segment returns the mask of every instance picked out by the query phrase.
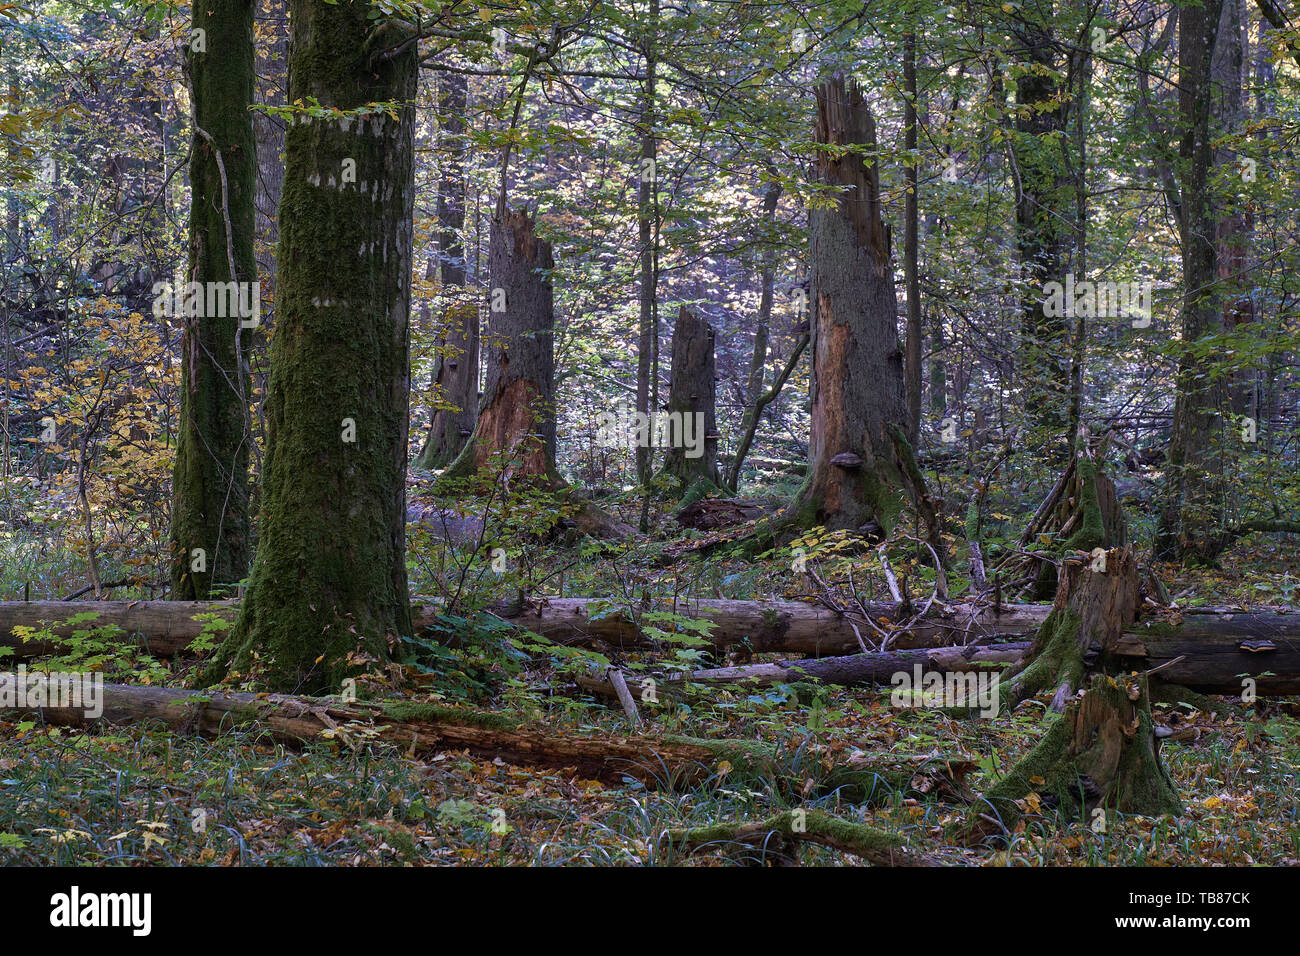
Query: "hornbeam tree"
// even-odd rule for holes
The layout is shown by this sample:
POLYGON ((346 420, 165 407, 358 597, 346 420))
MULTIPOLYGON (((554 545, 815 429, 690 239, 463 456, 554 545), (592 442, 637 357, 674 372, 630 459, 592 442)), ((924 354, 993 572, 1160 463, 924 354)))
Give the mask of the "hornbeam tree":
POLYGON ((174 296, 183 320, 181 403, 173 477, 170 595, 175 600, 207 600, 218 585, 242 581, 249 563, 249 455, 252 439, 248 407, 250 389, 241 314, 258 293, 254 241, 257 160, 252 115, 249 111, 256 76, 253 38, 254 0, 217 0, 194 7, 191 40, 185 55, 195 109, 190 171, 192 194, 188 265, 183 285, 189 290, 174 296))
POLYGON ((405 482, 408 417, 408 344, 413 208, 413 114, 418 65, 411 29, 397 21, 372 22, 364 5, 292 0, 289 102, 318 102, 323 109, 298 116, 288 130, 280 229, 277 326, 273 337, 267 415, 269 433, 257 553, 242 610, 209 678, 229 669, 250 673, 274 691, 338 692, 343 681, 367 663, 386 657, 391 642, 411 631, 405 557, 405 482))
POLYGON ((1228 425, 1228 383, 1224 373, 1209 367, 1207 340, 1222 333, 1223 317, 1218 289, 1217 219, 1212 195, 1213 147, 1211 123, 1214 88, 1212 68, 1223 0, 1209 0, 1202 5, 1182 9, 1179 24, 1179 112, 1182 123, 1180 192, 1174 197, 1182 250, 1183 279, 1182 332, 1166 484, 1155 540, 1156 557, 1212 564, 1230 541, 1225 514, 1229 491, 1226 482, 1226 457, 1231 437, 1228 425))

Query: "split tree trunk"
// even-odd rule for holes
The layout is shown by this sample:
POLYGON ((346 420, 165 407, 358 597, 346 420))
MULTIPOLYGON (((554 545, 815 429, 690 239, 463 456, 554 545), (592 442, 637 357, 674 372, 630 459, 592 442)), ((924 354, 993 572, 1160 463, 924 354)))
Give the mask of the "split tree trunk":
POLYGON ((1114 548, 1094 558, 1065 557, 1061 569, 1057 594, 1051 613, 1037 631, 1024 667, 1017 674, 1005 681, 1004 704, 1009 712, 1021 701, 1049 687, 1056 687, 1051 708, 1058 713, 1081 686, 1088 664, 1114 652, 1122 635, 1134 624, 1139 604, 1139 583, 1136 562, 1128 548, 1114 548))
MULTIPOLYGON (((364 113, 345 118, 301 117, 288 129, 279 262, 279 316, 271 354, 272 375, 267 404, 269 434, 259 546, 241 615, 208 677, 218 677, 227 667, 247 673, 259 656, 258 676, 270 689, 336 690, 364 659, 385 660, 390 643, 411 632, 405 546, 405 486, 409 391, 408 346, 413 200, 413 112, 404 104, 395 113, 364 113)), ((365 8, 316 0, 293 0, 289 99, 349 112, 376 102, 411 104, 416 93, 417 55, 406 28, 394 20, 374 26, 365 8)))
POLYGON ((673 441, 665 454, 664 471, 676 481, 678 492, 690 497, 700 497, 720 482, 716 460, 717 453, 715 335, 714 329, 695 312, 682 306, 672 340, 672 377, 667 408, 670 421, 681 420, 681 429, 677 438, 690 434, 694 445, 687 448, 682 440, 673 441))
POLYGON ((550 487, 574 504, 572 519, 581 533, 618 540, 635 533, 631 527, 620 522, 587 501, 578 498, 559 475, 556 465, 553 337, 554 325, 553 291, 550 273, 554 266, 550 244, 535 234, 535 222, 526 211, 513 212, 503 207, 500 220, 493 219, 490 256, 493 308, 490 315, 484 351, 488 376, 473 435, 455 461, 443 472, 443 479, 462 479, 487 471, 505 482, 530 481, 550 487))
POLYGON ((202 600, 245 577, 249 560, 249 454, 253 439, 248 416, 249 380, 238 312, 225 292, 220 297, 226 316, 211 315, 218 296, 205 294, 215 283, 258 283, 253 237, 258 168, 251 105, 256 74, 253 41, 254 0, 218 0, 193 8, 193 29, 201 32, 186 55, 193 87, 194 125, 190 174, 192 190, 189 256, 185 283, 197 282, 205 292, 197 299, 182 297, 181 400, 174 468, 171 526, 170 596, 177 600, 202 600))

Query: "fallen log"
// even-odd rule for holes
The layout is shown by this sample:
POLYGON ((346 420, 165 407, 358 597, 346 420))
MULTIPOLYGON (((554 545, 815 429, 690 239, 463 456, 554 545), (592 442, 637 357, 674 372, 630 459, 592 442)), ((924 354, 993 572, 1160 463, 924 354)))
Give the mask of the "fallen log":
MULTIPOLYGON (((1240 695, 1242 673, 1255 679, 1260 695, 1300 695, 1300 613, 1292 609, 1192 608, 1130 623, 1113 650, 1117 665, 1137 670, 1166 665, 1157 675, 1165 682, 1181 684, 1202 693, 1240 695)), ((205 626, 196 616, 209 613, 233 621, 238 609, 237 602, 99 601, 0 602, 0 648, 11 647, 16 658, 59 652, 59 648, 40 642, 24 643, 11 633, 16 624, 39 629, 43 621, 66 622, 70 616, 91 612, 97 615, 93 622, 76 625, 58 623, 50 629, 56 636, 67 637, 77 627, 113 625, 138 636, 152 654, 163 658, 185 650, 205 626)), ((795 652, 809 658, 854 652, 859 646, 845 615, 801 602, 754 602, 709 600, 678 604, 678 614, 715 621, 710 643, 724 646, 748 638, 755 652, 795 652)), ((549 598, 521 607, 498 607, 498 615, 510 623, 533 630, 558 643, 579 646, 599 641, 618 648, 644 645, 644 638, 630 613, 593 598, 549 598)), ((1031 634, 1050 612, 1048 605, 1010 605, 977 613, 962 604, 952 611, 925 617, 895 639, 893 647, 902 650, 943 644, 985 644, 999 635, 1031 634)), ((442 610, 435 601, 419 601, 411 608, 417 628, 426 629, 442 610)), ((897 604, 881 603, 867 606, 885 620, 897 613, 897 604)))
MULTIPOLYGON (((507 622, 564 645, 588 646, 598 641, 621 649, 646 645, 647 640, 637 620, 647 611, 667 611, 714 624, 707 641, 719 647, 746 643, 752 652, 790 652, 813 656, 847 653, 860 648, 850 615, 803 602, 712 599, 656 603, 633 609, 603 599, 550 597, 519 604, 493 606, 490 611, 507 622)), ((17 657, 52 653, 58 649, 39 642, 21 642, 11 632, 16 625, 40 629, 42 622, 55 622, 51 633, 66 638, 77 628, 113 625, 130 634, 139 634, 149 652, 161 658, 183 652, 203 630, 205 624, 196 616, 209 613, 231 622, 238 613, 238 602, 98 601, 75 602, 37 601, 29 602, 0 602, 0 646, 13 648, 17 657), (97 615, 90 624, 64 625, 69 617, 89 613, 97 615)), ((1029 633, 1048 615, 1048 606, 1008 605, 998 609, 958 605, 926 615, 897 634, 892 646, 902 648, 985 642, 999 635, 1029 633)), ((425 631, 443 610, 436 600, 416 600, 411 607, 416 629, 425 631)), ((884 628, 900 619, 898 604, 880 601, 864 606, 873 619, 884 628)), ((859 629, 867 628, 859 617, 859 629)))
MULTIPOLYGON (((795 773, 774 746, 752 740, 691 738, 683 736, 586 736, 539 730, 506 715, 418 702, 342 702, 338 699, 198 691, 104 683, 99 716, 90 718, 85 707, 10 707, 0 713, 39 716, 52 725, 74 726, 160 722, 173 731, 213 737, 235 730, 262 732, 280 742, 296 745, 319 740, 334 740, 344 744, 375 741, 393 744, 414 755, 462 750, 479 757, 512 763, 569 769, 581 776, 617 784, 630 777, 650 786, 670 787, 722 775, 753 782, 770 781, 792 794, 803 794, 811 764, 795 773)), ((885 798, 894 791, 969 799, 972 794, 964 781, 975 765, 964 759, 937 757, 888 757, 878 760, 852 754, 822 776, 812 791, 818 794, 836 793, 853 803, 885 798)))
MULTIPOLYGON (((1102 660, 1114 671, 1155 671, 1160 683, 1178 685, 1200 694, 1241 696, 1250 678, 1255 696, 1300 696, 1300 644, 1296 640, 1296 614, 1251 614, 1217 611, 1213 614, 1187 614, 1176 621, 1140 620, 1130 624, 1102 660)), ((1016 664, 1028 653, 1031 641, 882 652, 775 662, 694 671, 686 678, 627 681, 634 698, 643 700, 652 686, 654 695, 679 696, 703 685, 734 683, 757 687, 806 681, 850 686, 891 683, 893 674, 911 671, 918 663, 926 673, 964 672, 1016 664)), ((599 679, 579 679, 579 684, 590 692, 613 697, 613 685, 599 679)))
POLYGON ((671 830, 665 836, 673 848, 690 853, 709 848, 729 850, 739 844, 747 851, 745 858, 761 863, 770 861, 780 864, 798 863, 796 854, 799 843, 818 844, 860 857, 877 866, 914 866, 939 865, 941 861, 936 857, 908 848, 901 836, 865 824, 849 821, 818 810, 797 809, 778 814, 761 822, 724 823, 705 827, 671 830), (756 850, 760 855, 756 858, 751 856, 756 850))
MULTIPOLYGON (((920 665, 923 671, 940 673, 996 668, 1019 661, 1030 646, 1027 642, 878 652, 692 671, 684 680, 698 684, 740 683, 749 686, 760 686, 807 681, 850 686, 890 683, 893 675, 900 672, 911 673, 915 665, 920 665)), ((628 681, 629 691, 638 696, 646 693, 646 685, 639 681, 628 681)), ((669 694, 680 681, 658 681, 654 689, 661 694, 667 687, 669 694)), ((583 682, 590 689, 603 689, 604 682, 583 682)))

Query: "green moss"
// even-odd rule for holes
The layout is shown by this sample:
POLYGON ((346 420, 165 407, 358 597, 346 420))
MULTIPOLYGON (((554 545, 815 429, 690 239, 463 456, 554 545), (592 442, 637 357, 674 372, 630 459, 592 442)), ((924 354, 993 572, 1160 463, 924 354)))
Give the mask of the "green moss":
POLYGON ((521 722, 506 715, 448 707, 431 703, 402 701, 384 703, 381 709, 385 715, 399 721, 443 723, 461 726, 474 726, 486 729, 506 731, 519 729, 521 722))
POLYGON ((731 843, 743 836, 752 840, 758 835, 777 833, 790 843, 801 841, 818 843, 870 858, 906 846, 901 836, 868 825, 847 820, 819 810, 791 810, 773 816, 759 823, 724 823, 686 830, 671 831, 673 843, 690 847, 731 843))
POLYGON ((731 765, 732 771, 742 777, 757 778, 769 778, 776 772, 778 765, 774 750, 770 745, 757 741, 727 739, 717 740, 674 735, 668 735, 663 738, 666 743, 702 748, 710 752, 718 764, 725 761, 731 765))
POLYGON ((1077 466, 1080 477, 1081 495, 1077 506, 1081 514, 1080 525, 1064 543, 1062 547, 1064 551, 1077 550, 1090 552, 1095 548, 1107 545, 1105 528, 1100 505, 1097 484, 1097 472, 1095 463, 1086 456, 1080 456, 1077 466))
POLYGON ((1085 671, 1078 642, 1078 632, 1082 619, 1076 611, 1066 608, 1053 610, 1040 626, 1035 643, 1041 642, 1041 649, 1028 665, 1007 683, 1013 689, 1004 704, 1008 710, 1045 689, 1058 686, 1067 681, 1075 687, 1080 686, 1085 671))

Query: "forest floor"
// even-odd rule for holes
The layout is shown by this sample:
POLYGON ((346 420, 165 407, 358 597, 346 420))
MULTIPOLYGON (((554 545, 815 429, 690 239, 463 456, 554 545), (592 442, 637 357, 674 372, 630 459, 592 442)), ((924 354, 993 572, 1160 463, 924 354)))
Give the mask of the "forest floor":
MULTIPOLYGON (((296 750, 240 730, 213 740, 133 726, 82 730, 43 726, 31 720, 0 720, 0 863, 224 864, 729 865, 758 853, 720 845, 685 857, 662 838, 669 829, 762 819, 792 807, 824 810, 901 834, 909 845, 956 865, 1230 865, 1300 864, 1300 703, 1267 699, 1234 714, 1225 698, 1222 713, 1156 705, 1157 721, 1179 731, 1160 750, 1186 808, 1178 819, 1109 816, 1104 832, 1029 802, 1009 842, 996 849, 963 847, 950 835, 969 807, 923 796, 884 793, 869 806, 846 803, 836 795, 800 800, 773 783, 738 780, 724 762, 701 784, 648 787, 628 777, 621 786, 449 750, 419 759, 383 743, 320 743, 296 750)), ((641 705, 647 732, 768 741, 793 752, 812 742, 821 761, 859 751, 872 756, 937 756, 969 760, 975 766, 967 783, 978 794, 1042 737, 1046 696, 992 720, 956 720, 934 711, 891 709, 888 688, 820 688, 811 700, 781 685, 760 690, 718 689, 687 704, 641 705)), ((536 726, 595 735, 628 734, 627 719, 616 706, 583 694, 572 681, 598 653, 563 649, 540 656, 497 628, 470 628, 471 640, 421 644, 404 668, 406 697, 520 713, 536 726)), ((658 564, 652 558, 573 561, 558 550, 537 558, 516 584, 553 594, 562 571, 565 594, 695 593, 700 596, 797 598, 801 586, 785 551, 755 562, 725 557, 658 564)), ((1171 594, 1183 604, 1289 604, 1300 575, 1300 547, 1291 538, 1244 538, 1215 572, 1156 567, 1171 594)), ((626 655, 619 663, 630 670, 699 667, 701 651, 670 639, 657 653, 626 655)), ((195 664, 121 659, 115 663, 145 682, 183 687, 195 664)), ((435 593, 439 579, 445 591, 456 564, 423 552, 412 559, 413 591, 435 593)), ((854 865, 859 860, 834 850, 806 845, 801 862, 854 865)), ((894 553, 895 566, 928 592, 925 561, 894 553)), ((494 574, 451 581, 458 588, 500 594, 494 574)), ((821 565, 831 586, 844 585, 835 561, 863 560, 829 554, 821 565)))

